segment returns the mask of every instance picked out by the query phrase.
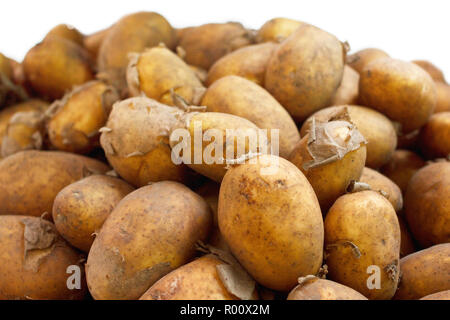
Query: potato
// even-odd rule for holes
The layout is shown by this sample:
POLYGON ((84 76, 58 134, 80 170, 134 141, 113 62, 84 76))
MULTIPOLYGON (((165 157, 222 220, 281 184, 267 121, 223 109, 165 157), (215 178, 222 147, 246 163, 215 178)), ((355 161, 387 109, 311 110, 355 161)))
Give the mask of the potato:
POLYGON ((264 86, 265 74, 268 62, 273 52, 278 46, 277 44, 270 42, 252 45, 241 48, 226 55, 215 62, 209 70, 206 84, 209 86, 217 80, 225 76, 234 75, 242 77, 252 81, 261 86, 264 86))
POLYGON ((431 76, 433 80, 437 82, 446 83, 446 81, 443 73, 440 69, 430 62, 425 60, 416 60, 411 62, 419 66, 423 69, 431 76))
POLYGON ((53 224, 49 222, 36 217, 22 216, 0 216, 0 259, 2 263, 0 270, 0 300, 42 300, 47 299, 52 300, 61 299, 66 300, 83 299, 86 293, 86 286, 83 268, 81 264, 81 256, 64 241, 58 234, 53 224), (79 282, 70 280, 71 274, 80 276, 79 282), (80 286, 72 289, 67 288, 69 283, 80 286), (78 269, 79 273, 73 273, 74 269, 78 269))
POLYGON ((345 65, 343 75, 342 81, 334 96, 331 101, 330 105, 335 106, 356 104, 358 99, 359 89, 359 74, 353 69, 347 65, 345 65))
POLYGON ((229 53, 239 48, 252 44, 253 40, 251 33, 243 27, 240 23, 230 22, 226 23, 212 23, 194 27, 185 28, 179 34, 179 41, 178 46, 182 48, 185 53, 184 59, 187 63, 207 70, 219 59, 229 53))
POLYGON ((217 183, 213 181, 208 181, 197 189, 194 191, 197 193, 208 203, 210 207, 213 214, 214 220, 213 218, 214 223, 214 227, 218 225, 217 217, 218 213, 218 200, 220 188, 220 184, 217 183))
POLYGON ((197 77, 201 82, 202 84, 206 84, 207 79, 208 75, 208 71, 205 70, 205 69, 195 66, 191 65, 188 65, 191 70, 194 71, 194 72, 197 77))
POLYGON ((357 71, 360 75, 362 73, 364 68, 369 64, 374 61, 381 58, 386 58, 390 56, 382 50, 374 48, 368 48, 359 51, 353 54, 348 56, 347 61, 350 67, 357 71))
POLYGON ((350 121, 346 109, 343 109, 327 122, 328 119, 323 122, 319 119, 312 118, 310 128, 307 134, 302 138, 288 158, 296 166, 303 172, 312 186, 317 196, 324 215, 338 197, 344 194, 348 186, 352 180, 358 180, 361 176, 366 160, 366 142, 364 138, 355 126, 350 121))
POLYGON ((398 149, 407 149, 415 151, 417 151, 417 144, 419 136, 420 131, 419 129, 406 134, 402 134, 398 135, 398 146, 397 144, 398 149))
POLYGON ((299 21, 287 18, 274 18, 264 23, 258 31, 256 38, 257 42, 267 42, 272 41, 277 42, 281 42, 288 37, 301 26, 306 23, 299 21))
POLYGON ((450 242, 444 244, 436 245, 427 249, 416 252, 401 259, 400 267, 402 275, 399 287, 393 299, 406 300, 418 299, 425 296, 446 290, 450 290, 450 242))
POLYGON ((414 238, 424 247, 428 247, 436 244, 450 242, 450 162, 443 161, 426 166, 418 171, 412 178, 409 183, 405 196, 405 216, 414 238))
POLYGON ((83 43, 84 48, 86 49, 94 60, 97 61, 100 48, 109 31, 113 28, 111 27, 108 28, 104 29, 96 32, 92 34, 84 36, 83 43))
POLYGON ((156 46, 163 42, 169 49, 174 49, 176 40, 174 30, 167 20, 162 16, 154 12, 138 12, 126 16, 119 20, 107 33, 100 46, 97 61, 99 70, 101 77, 117 88, 124 97, 127 95, 126 70, 129 62, 128 53, 139 53, 144 51, 144 49, 156 46))
POLYGON ((322 30, 310 25, 305 24, 299 28, 276 49, 268 63, 265 80, 265 87, 288 111, 296 121, 301 122, 314 112, 329 105, 329 104, 340 84, 343 76, 345 56, 345 49, 336 37, 322 30))
POLYGON ((127 81, 130 94, 137 96, 144 94, 149 97, 167 105, 176 105, 176 101, 174 101, 173 93, 179 96, 189 105, 198 105, 205 90, 205 89, 193 70, 180 58, 168 49, 164 47, 157 47, 146 50, 143 54, 138 54, 131 58, 127 73, 127 81))
POLYGON ((82 33, 72 26, 65 24, 59 24, 53 28, 49 31, 44 39, 44 41, 52 37, 59 37, 73 42, 81 46, 85 45, 84 44, 84 36, 82 33))
POLYGON ((443 158, 450 156, 450 111, 448 112, 443 112, 432 115, 429 120, 426 124, 421 130, 419 137, 419 142, 420 148, 422 152, 428 159, 443 158))
POLYGON ((450 300, 450 290, 445 290, 447 291, 442 291, 437 293, 431 294, 421 298, 420 300, 450 300))
POLYGON ((395 151, 391 160, 385 165, 381 169, 381 173, 386 176, 399 186, 403 194, 405 194, 410 180, 415 173, 421 168, 425 166, 425 161, 418 155, 412 151, 404 150, 400 150, 395 151))
POLYGON ((94 240, 94 236, 99 232, 104 222, 111 212, 119 202, 123 198, 135 189, 128 184, 117 178, 104 175, 93 175, 69 185, 59 192, 54 201, 52 212, 53 220, 58 231, 71 245, 85 252, 88 252, 94 240))
POLYGON ((401 191, 399 187, 392 181, 389 178, 374 170, 369 168, 364 168, 361 177, 359 181, 370 185, 371 189, 379 192, 389 200, 396 212, 400 212, 403 207, 403 199, 401 191))
POLYGON ((333 281, 310 276, 310 277, 299 278, 299 285, 292 290, 286 300, 368 300, 363 295, 349 287, 343 285, 333 281))
POLYGON ((21 65, 0 53, 0 109, 7 106, 15 104, 28 99, 28 94, 24 87, 24 80, 20 78, 22 75, 20 74, 21 70, 21 65))
POLYGON ((139 189, 131 193, 119 202, 103 225, 90 250, 86 267, 87 282, 90 292, 95 299, 136 299, 142 296, 156 281, 169 272, 187 263, 194 255, 196 242, 207 238, 212 222, 212 218, 209 206, 202 198, 180 183, 166 181, 156 183, 139 189))
POLYGON ((188 182, 189 174, 185 165, 177 165, 172 162, 169 141, 170 130, 177 122, 177 117, 183 115, 181 110, 161 104, 154 100, 142 96, 121 101, 115 104, 105 127, 101 131, 100 143, 110 164, 119 175, 128 182, 137 187, 144 186, 151 182, 170 180, 182 182, 188 182))
POLYGON ((389 299, 395 294, 399 279, 399 259, 401 238, 399 225, 396 213, 389 201, 377 192, 373 191, 362 191, 341 196, 330 209, 325 219, 325 236, 326 262, 328 266, 328 275, 330 279, 344 285, 351 287, 370 299, 389 299))
POLYGON ((443 83, 435 82, 437 97, 436 107, 434 111, 434 113, 445 112, 450 112, 450 85, 445 84, 443 83))
POLYGON ((347 109, 351 120, 356 126, 367 141, 367 153, 366 166, 374 169, 378 168, 389 161, 393 155, 397 145, 397 135, 393 123, 386 117, 382 114, 372 109, 355 105, 347 106, 333 106, 320 110, 315 113, 303 124, 300 132, 301 136, 305 136, 310 128, 312 117, 316 117, 316 120, 326 121, 347 109))
POLYGON ((291 291, 296 284, 298 277, 317 273, 322 265, 323 251, 323 222, 317 198, 311 186, 303 174, 295 166, 285 159, 270 155, 263 155, 230 169, 225 176, 220 189, 218 213, 220 231, 228 244, 233 254, 254 279, 260 284, 270 289, 281 291, 291 291))
POLYGON ((113 104, 120 98, 115 88, 107 85, 100 81, 92 81, 75 88, 64 96, 62 100, 55 101, 50 108, 47 123, 47 128, 50 142, 57 150, 79 153, 85 153, 89 152, 95 147, 99 146, 99 131, 105 124, 107 120, 113 104))
POLYGON ((268 151, 268 144, 267 137, 263 135, 259 135, 259 128, 253 123, 246 119, 234 115, 216 112, 207 112, 199 113, 191 112, 183 115, 179 120, 178 124, 173 127, 170 137, 170 145, 173 153, 172 157, 177 160, 177 163, 184 163, 192 169, 206 177, 220 183, 225 175, 228 166, 234 164, 243 162, 247 156, 258 153, 262 150, 268 151))
POLYGON ((269 137, 271 137, 271 129, 279 130, 279 152, 280 156, 285 158, 289 156, 300 139, 300 135, 294 122, 286 110, 265 90, 249 80, 236 76, 227 76, 218 80, 208 88, 201 102, 201 106, 206 106, 208 111, 228 113, 250 120, 260 128, 268 130, 269 137))
POLYGON ((52 37, 38 44, 29 51, 25 57, 23 64, 25 73, 29 83, 33 89, 42 97, 48 99, 59 99, 76 85, 80 85, 94 78, 92 63, 88 54, 82 47, 71 41, 60 37, 52 37))
POLYGON ((400 256, 401 258, 408 255, 413 253, 416 251, 416 247, 413 239, 408 227, 405 222, 403 217, 402 216, 398 216, 401 234, 401 239, 400 256))
POLYGON ((109 167, 99 161, 90 158, 62 152, 42 151, 23 151, 10 156, 0 161, 0 215, 16 215, 40 216, 45 212, 50 213, 52 209, 54 199, 59 192, 66 186, 81 179, 91 173, 103 173, 108 171, 109 167))
POLYGON ((422 69, 413 63, 397 60, 390 58, 382 58, 374 61, 367 65, 360 74, 359 99, 362 104, 373 108, 384 114, 391 119, 401 124, 401 132, 408 133, 420 128, 426 123, 433 112, 436 105, 436 91, 434 83, 430 76, 422 69))

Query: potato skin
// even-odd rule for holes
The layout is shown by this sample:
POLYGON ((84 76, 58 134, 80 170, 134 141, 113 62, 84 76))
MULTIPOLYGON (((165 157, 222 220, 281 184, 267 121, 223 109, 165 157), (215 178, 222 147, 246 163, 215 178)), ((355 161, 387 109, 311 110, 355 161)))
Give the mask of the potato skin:
POLYGON ((102 44, 107 35, 112 28, 113 27, 111 27, 101 30, 89 35, 86 35, 83 40, 83 44, 84 48, 88 51, 92 58, 97 62, 98 56, 99 51, 102 44))
POLYGON ((344 67, 345 53, 343 45, 332 35, 313 26, 304 24, 291 35, 276 49, 268 63, 265 80, 265 87, 288 111, 296 121, 303 121, 314 112, 328 105, 342 81, 344 67))
POLYGON ((300 284, 291 291, 286 300, 369 300, 361 294, 355 290, 349 287, 343 285, 336 282, 324 279, 315 278, 310 280, 305 280, 306 283, 300 284))
POLYGON ((410 231, 405 221, 404 220, 403 216, 398 215, 399 225, 400 225, 401 237, 400 257, 403 258, 403 257, 413 253, 416 251, 416 246, 413 239, 410 231))
POLYGON ((393 299, 406 300, 419 299, 425 296, 446 290, 450 290, 450 242, 444 244, 436 245, 427 249, 422 250, 407 256, 401 259, 400 265, 402 276, 399 287, 393 299))
POLYGON ((430 62, 425 60, 416 60, 411 62, 419 66, 423 69, 430 75, 433 80, 437 82, 446 83, 446 81, 443 72, 436 66, 430 62))
POLYGON ((436 82, 435 83, 435 84, 437 92, 437 100, 436 107, 434 111, 434 113, 445 112, 450 112, 450 85, 442 83, 436 82))
POLYGON ((414 238, 424 247, 428 247, 436 244, 450 242, 450 162, 444 161, 428 165, 421 169, 414 175, 409 183, 405 197, 405 216, 414 238))
POLYGON ((447 291, 443 291, 428 295, 424 297, 420 298, 420 300, 450 300, 450 290, 445 290, 447 291))
POLYGON ((258 43, 265 42, 281 42, 288 37, 301 26, 305 24, 303 22, 287 18, 274 18, 268 21, 261 26, 257 33, 256 39, 258 43))
POLYGON ((376 60, 382 58, 387 58, 390 56, 382 50, 374 48, 368 48, 359 51, 355 53, 348 56, 347 62, 351 68, 352 68, 360 74, 361 74, 363 70, 367 65, 376 60))
POLYGON ((273 52, 278 46, 277 44, 270 42, 266 43, 251 45, 238 49, 226 55, 215 62, 209 70, 206 83, 209 86, 219 79, 226 76, 233 75, 242 77, 254 82, 259 85, 264 87, 265 74, 268 62, 273 52))
POLYGON ((443 112, 432 115, 429 120, 426 124, 421 130, 419 137, 419 142, 420 148, 423 154, 429 159, 441 158, 445 158, 450 155, 450 111, 448 112, 443 112))
POLYGON ((66 300, 83 299, 87 290, 84 276, 83 267, 80 263, 82 256, 68 245, 57 233, 53 224, 40 218, 27 216, 0 216, 0 259, 2 263, 0 270, 0 300, 24 300, 28 299, 35 300, 66 300), (78 266, 81 271, 81 289, 68 290, 67 283, 70 273, 66 273, 67 268, 72 265, 78 266))
POLYGON ((59 24, 50 30, 47 34, 44 40, 48 39, 52 37, 59 37, 73 42, 81 46, 83 46, 84 42, 84 35, 79 31, 75 28, 69 25, 65 24, 59 24))
POLYGON ((323 222, 317 198, 311 186, 305 177, 295 166, 285 159, 270 155, 257 156, 257 163, 247 162, 229 170, 225 176, 220 189, 218 214, 220 231, 228 244, 233 254, 256 281, 267 288, 282 291, 289 291, 296 285, 298 277, 317 273, 321 267, 323 254, 323 222), (276 171, 266 174, 261 169, 268 169, 272 166, 276 171))
POLYGON ((384 58, 373 61, 364 68, 360 75, 359 98, 361 104, 375 109, 384 114, 391 119, 400 123, 402 132, 408 133, 420 128, 426 123, 433 112, 437 102, 436 89, 434 83, 430 76, 422 69, 413 63, 397 60, 390 58, 384 58))
POLYGON ((287 111, 265 90, 249 80, 236 76, 227 76, 218 80, 208 88, 201 102, 201 106, 206 106, 208 111, 217 112, 229 113, 249 120, 255 124, 261 129, 267 129, 270 136, 270 129, 279 129, 279 152, 280 156, 285 158, 289 156, 300 139, 300 135, 294 122, 287 111))
POLYGON ((359 90, 359 80, 360 76, 356 71, 347 65, 345 65, 343 75, 342 81, 330 103, 331 106, 348 105, 352 105, 356 104, 358 100, 359 90))
POLYGON ((109 167, 101 162, 90 158, 62 152, 44 151, 23 151, 10 156, 0 161, 0 214, 13 215, 19 215, 40 216, 45 212, 50 213, 52 209, 54 199, 61 189, 68 185, 85 177, 86 174, 92 173, 103 173, 108 171, 109 167))
POLYGON ((355 289, 369 299, 389 299, 395 294, 399 279, 400 244, 401 240, 400 229, 396 213, 389 201, 377 192, 373 191, 362 191, 340 197, 330 209, 325 219, 325 246, 327 254, 326 262, 329 270, 328 277, 332 280, 355 289), (380 289, 374 290, 369 289, 367 283, 371 274, 368 270, 368 266, 377 265, 380 269, 380 289), (359 259, 354 250, 350 243, 357 247, 360 254, 359 259))
POLYGON ((178 183, 166 181, 156 183, 139 189, 126 196, 115 208, 103 225, 90 250, 86 267, 87 281, 90 292, 95 299, 136 299, 142 296, 146 290, 164 275, 188 262, 194 255, 196 242, 200 240, 206 240, 212 223, 212 216, 208 204, 199 196, 186 187, 178 183))
POLYGON ((85 252, 88 252, 94 240, 94 234, 99 232, 104 222, 119 201, 135 189, 121 179, 104 175, 93 175, 71 184, 60 191, 54 201, 52 213, 54 223, 59 233, 73 246, 85 252))

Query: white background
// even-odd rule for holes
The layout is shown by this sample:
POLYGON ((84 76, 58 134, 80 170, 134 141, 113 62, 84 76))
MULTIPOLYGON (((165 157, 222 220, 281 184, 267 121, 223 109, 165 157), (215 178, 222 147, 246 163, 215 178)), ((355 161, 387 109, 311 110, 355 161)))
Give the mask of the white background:
POLYGON ((369 1, 365 0, 339 0, 292 1, 278 0, 267 1, 225 0, 211 0, 207 1, 193 0, 147 0, 143 1, 133 0, 110 1, 100 0, 59 0, 0 0, 0 52, 21 61, 28 49, 41 40, 48 30, 60 23, 70 23, 84 33, 90 33, 108 26, 125 14, 142 10, 159 12, 165 16, 174 27, 181 27, 212 22, 239 21, 251 28, 258 28, 268 19, 279 16, 287 17, 311 23, 334 34, 343 41, 349 41, 353 51, 367 47, 377 47, 386 51, 393 57, 406 60, 419 59, 428 59, 440 67, 450 79, 450 1, 446 0, 388 0, 369 1))

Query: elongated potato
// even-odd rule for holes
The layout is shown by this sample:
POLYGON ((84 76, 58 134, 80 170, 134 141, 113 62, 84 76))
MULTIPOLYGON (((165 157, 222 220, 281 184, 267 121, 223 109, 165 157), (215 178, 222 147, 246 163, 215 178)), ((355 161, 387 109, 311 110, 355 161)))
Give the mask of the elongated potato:
POLYGON ((265 90, 249 80, 236 76, 227 76, 218 80, 208 88, 201 102, 201 106, 206 106, 208 111, 228 113, 250 120, 260 128, 268 130, 268 134, 271 139, 271 130, 279 130, 278 137, 273 137, 279 140, 279 152, 280 156, 285 158, 289 156, 300 139, 300 135, 294 122, 287 111, 265 90))
POLYGON ((360 76, 356 71, 347 65, 345 65, 343 75, 342 81, 339 87, 335 93, 332 99, 330 104, 331 106, 348 105, 352 105, 357 104, 359 92, 359 80, 360 76))
POLYGON ((144 94, 149 97, 167 105, 176 105, 176 101, 174 101, 173 93, 177 94, 189 105, 198 105, 205 90, 205 89, 193 70, 180 58, 168 49, 164 47, 156 47, 147 50, 139 55, 135 55, 130 61, 127 72, 127 81, 130 94, 137 96, 144 94))
POLYGON ((299 285, 292 290, 286 300, 366 300, 368 299, 355 290, 351 288, 333 281, 310 276, 308 277, 299 278, 299 285))
POLYGON ((444 244, 436 245, 427 249, 416 252, 401 259, 400 265, 402 276, 398 290, 393 299, 405 300, 416 299, 446 290, 450 290, 450 243, 444 244))
POLYGON ((340 84, 343 76, 345 56, 345 51, 343 46, 336 37, 322 30, 310 25, 304 24, 290 36, 276 49, 268 63, 265 80, 265 87, 288 111, 296 121, 303 121, 314 112, 325 107, 329 104, 340 84))
POLYGON ((194 255, 196 242, 206 240, 212 223, 212 218, 209 206, 202 198, 183 185, 175 182, 159 182, 139 189, 126 196, 115 208, 103 225, 90 250, 86 267, 86 273, 88 285, 90 292, 95 299, 136 299, 142 296, 156 281, 169 272, 188 262, 194 255))
POLYGON ((0 214, 16 215, 40 216, 45 212, 50 213, 52 209, 54 199, 61 189, 72 183, 77 181, 83 178, 90 173, 104 173, 108 171, 109 167, 99 161, 90 158, 62 152, 38 151, 23 151, 10 156, 0 161, 0 214))
POLYGON ((430 62, 425 60, 417 60, 413 61, 413 63, 419 66, 423 69, 431 76, 433 80, 437 82, 446 83, 444 75, 442 71, 436 66, 430 62))
POLYGON ((73 246, 85 252, 88 252, 94 240, 95 235, 99 232, 104 222, 111 212, 119 202, 123 198, 135 189, 122 180, 112 177, 104 175, 93 175, 72 184, 66 187, 59 192, 54 201, 52 213, 54 223, 59 233, 73 246))
POLYGON ((435 84, 437 92, 437 96, 436 109, 435 107, 434 113, 445 112, 450 112, 450 85, 442 83, 436 82, 435 83, 435 84))
POLYGON ((62 100, 58 100, 53 103, 48 114, 47 127, 50 142, 57 150, 79 153, 86 153, 90 151, 95 147, 99 146, 99 131, 105 124, 107 120, 113 104, 120 98, 117 92, 113 87, 107 85, 100 81, 92 81, 76 88, 64 96, 62 100))
POLYGON ((82 256, 69 246, 58 234, 53 224, 45 220, 36 217, 22 216, 7 216, 0 216, 0 259, 2 263, 0 270, 0 299, 17 300, 42 300, 47 299, 52 300, 61 299, 66 300, 83 299, 86 293, 86 286, 83 267, 81 263, 82 256), (71 274, 74 278, 70 280, 71 274), (79 277, 77 282, 76 277, 79 277))
POLYGON ((418 129, 424 125, 432 114, 435 108, 437 99, 436 94, 436 89, 433 80, 425 71, 415 64, 389 58, 382 58, 374 61, 367 65, 363 70, 360 75, 359 99, 361 104, 375 109, 389 117, 391 119, 401 124, 401 132, 408 133, 418 129))
POLYGON ((401 236, 400 229, 396 213, 389 201, 377 192, 373 191, 362 191, 340 197, 330 209, 325 219, 325 246, 327 254, 326 262, 328 266, 328 275, 330 279, 344 285, 351 287, 370 299, 390 299, 395 293, 398 285, 400 269, 399 270, 401 236))
POLYGON ((347 64, 355 70, 360 74, 361 74, 363 70, 367 65, 376 60, 382 58, 386 58, 390 56, 382 50, 374 48, 368 48, 359 51, 353 54, 349 55, 347 59, 347 64))
POLYGON ((81 46, 85 45, 84 44, 84 35, 78 30, 72 26, 65 24, 59 24, 53 28, 49 31, 44 39, 44 41, 52 37, 59 37, 73 42, 81 46))
POLYGON ((443 112, 432 115, 429 120, 426 124, 421 130, 419 137, 419 142, 420 148, 423 154, 429 159, 442 158, 447 158, 450 154, 450 111, 448 112, 443 112))
POLYGON ((246 46, 228 54, 221 58, 212 65, 208 73, 206 84, 209 86, 217 80, 225 76, 234 75, 242 77, 252 81, 261 86, 264 86, 265 74, 268 62, 273 52, 278 46, 277 44, 271 42, 246 46))
POLYGON ((276 42, 281 42, 288 37, 301 26, 306 23, 299 21, 287 18, 280 17, 272 19, 263 24, 259 30, 258 30, 256 38, 257 42, 267 42, 271 41, 276 42))
POLYGON ((256 281, 267 288, 280 291, 291 291, 296 284, 298 277, 317 273, 321 267, 323 255, 323 222, 317 198, 311 186, 303 174, 293 164, 286 160, 272 155, 262 155, 243 164, 230 169, 225 176, 220 189, 218 214, 220 230, 235 257, 256 281))
POLYGON ((431 294, 421 298, 420 300, 450 300, 450 290, 445 290, 447 291, 442 291, 437 293, 431 294))
POLYGON ((445 161, 428 165, 421 169, 414 175, 409 183, 405 197, 405 216, 414 238, 424 247, 428 247, 437 244, 450 242, 450 163, 445 161))

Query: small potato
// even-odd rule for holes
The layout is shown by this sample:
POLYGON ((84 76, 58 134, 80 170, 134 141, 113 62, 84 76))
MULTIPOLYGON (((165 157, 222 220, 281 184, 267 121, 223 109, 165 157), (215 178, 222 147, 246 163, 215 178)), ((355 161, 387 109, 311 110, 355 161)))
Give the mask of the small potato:
POLYGON ((418 66, 412 63, 388 58, 382 58, 374 61, 367 65, 363 70, 360 75, 359 99, 361 104, 375 109, 384 114, 392 120, 401 124, 401 133, 408 133, 418 129, 424 125, 432 114, 436 105, 437 97, 434 82, 428 74, 418 66))
POLYGON ((137 54, 131 58, 127 72, 127 81, 130 94, 134 96, 139 96, 143 94, 162 103, 173 106, 177 104, 174 100, 174 94, 178 95, 189 105, 198 105, 205 90, 205 89, 193 70, 180 58, 170 50, 164 47, 157 47, 146 50, 143 54, 137 54))
POLYGON ((52 213, 55 225, 59 233, 73 246, 85 252, 88 252, 94 240, 94 236, 99 232, 104 222, 111 212, 119 202, 123 198, 135 189, 120 179, 104 175, 93 175, 71 184, 60 191, 54 201, 52 213))
POLYGON ((258 30, 256 38, 257 42, 267 42, 271 41, 276 42, 281 42, 288 37, 301 26, 306 23, 299 21, 287 18, 280 17, 272 19, 263 24, 259 30, 258 30))
POLYGON ((294 122, 287 111, 265 90, 249 80, 236 76, 227 76, 218 80, 208 88, 201 102, 201 106, 206 106, 208 111, 228 113, 250 120, 260 128, 268 130, 268 134, 271 139, 271 130, 279 130, 279 152, 280 156, 285 158, 289 156, 300 139, 300 135, 294 122))
POLYGON ((92 173, 104 173, 110 170, 108 166, 99 161, 89 158, 77 155, 62 152, 40 151, 23 151, 10 156, 0 161, 0 215, 17 215, 40 216, 46 212, 49 213, 52 211, 53 202, 57 194, 65 187, 70 184, 79 180, 92 173))
POLYGON ((420 169, 426 165, 425 161, 418 155, 412 151, 404 150, 395 150, 391 160, 385 165, 381 169, 381 173, 386 176, 399 186, 403 194, 405 194, 408 186, 409 182, 414 174, 420 169))
POLYGON ((82 300, 87 292, 84 274, 84 269, 81 263, 82 256, 69 246, 58 234, 53 224, 45 220, 36 217, 22 216, 7 216, 0 216, 0 259, 2 263, 0 270, 0 300, 82 300), (69 279, 75 275, 80 277, 79 288, 70 289, 67 284, 76 285, 76 281, 69 279))
POLYGON ((144 186, 151 182, 170 180, 182 182, 187 182, 189 177, 187 166, 174 164, 171 159, 171 151, 169 143, 170 129, 177 124, 177 117, 181 116, 183 112, 179 109, 161 104, 154 100, 144 97, 135 97, 115 103, 105 128, 101 130, 100 142, 110 164, 119 175, 128 182, 137 187, 144 186))
POLYGON ((351 288, 333 281, 310 276, 310 277, 299 278, 300 284, 292 290, 286 300, 368 300, 363 295, 351 288))
POLYGON ((369 185, 373 191, 381 192, 389 201, 392 205, 396 212, 400 212, 403 207, 403 199, 401 191, 399 187, 392 181, 389 178, 374 170, 369 168, 364 168, 361 177, 358 181, 365 183, 369 185))
POLYGON ((241 48, 226 55, 215 62, 209 70, 206 84, 209 86, 217 80, 228 75, 234 75, 242 77, 254 82, 260 86, 264 86, 265 74, 268 62, 272 54, 278 45, 271 42, 266 43, 251 45, 241 48))
POLYGON ((400 257, 403 258, 403 257, 413 253, 416 251, 416 247, 410 231, 404 220, 403 216, 398 216, 399 224, 400 225, 401 237, 400 257))
POLYGON ((95 299, 106 299, 123 300, 138 299, 158 280, 171 271, 187 263, 195 255, 195 243, 206 240, 212 224, 212 216, 208 204, 199 196, 183 185, 178 183, 165 181, 156 183, 136 190, 121 200, 108 217, 90 249, 86 269, 87 282, 90 292, 95 299))
POLYGON ((99 145, 99 131, 105 124, 107 120, 113 104, 120 98, 117 92, 113 87, 107 85, 100 81, 92 81, 75 88, 64 96, 62 100, 55 101, 50 108, 48 115, 47 128, 50 142, 57 150, 79 153, 87 153, 99 145))
POLYGON ((431 164, 419 170, 412 178, 409 183, 405 196, 405 216, 414 238, 425 248, 437 244, 450 242, 450 162, 446 161, 431 164))
POLYGON ((52 37, 59 37, 73 42, 81 46, 85 45, 84 44, 84 35, 78 30, 72 26, 65 24, 59 24, 50 30, 47 34, 44 40, 48 39, 52 37))
POLYGON ((421 129, 419 137, 419 145, 422 152, 428 159, 445 158, 450 156, 450 111, 448 112, 443 112, 432 115, 426 125, 421 129))
POLYGON ((360 75, 362 73, 364 68, 369 64, 374 61, 381 58, 388 58, 389 56, 387 53, 379 49, 373 48, 368 48, 359 51, 353 54, 348 56, 347 61, 350 67, 357 71, 360 75))
POLYGON ((421 298, 420 300, 450 300, 450 290, 445 290, 447 291, 442 291, 437 293, 431 294, 421 298))
POLYGON ((366 142, 364 138, 355 126, 350 122, 348 114, 344 108, 341 113, 337 113, 335 118, 328 122, 312 119, 309 131, 298 143, 288 159, 303 172, 312 186, 317 196, 324 215, 338 197, 344 194, 347 188, 352 180, 359 180, 365 165, 366 157, 366 142))
POLYGON ((358 99, 359 89, 359 80, 360 76, 356 71, 347 65, 345 65, 343 75, 342 81, 333 98, 330 104, 331 106, 348 105, 356 104, 358 99))
POLYGON ((450 85, 442 83, 436 82, 435 83, 435 84, 437 92, 437 100, 436 107, 434 111, 434 113, 445 112, 450 112, 450 85))
POLYGON ((370 299, 389 299, 395 294, 399 279, 399 259, 401 238, 400 229, 396 213, 389 201, 377 192, 373 191, 362 191, 341 196, 330 209, 325 219, 325 233, 326 263, 328 267, 328 275, 330 279, 344 285, 351 287, 370 299), (372 288, 371 285, 376 285, 377 280, 371 279, 371 275, 379 278, 379 289, 372 288))
POLYGON ((32 88, 42 97, 48 99, 59 99, 76 85, 80 85, 94 78, 92 63, 88 54, 82 47, 71 41, 60 37, 51 37, 33 47, 27 54, 23 63, 25 74, 32 88))
POLYGON ((322 265, 323 251, 323 221, 318 201, 310 184, 303 174, 293 164, 286 160, 272 155, 263 155, 230 169, 225 176, 220 189, 218 214, 220 231, 230 248, 233 254, 256 281, 267 288, 279 291, 291 291, 297 283, 298 277, 317 273, 322 265))
POLYGON ((89 53, 94 60, 97 61, 100 48, 109 31, 113 28, 111 27, 105 29, 101 30, 89 35, 86 35, 83 40, 83 45, 84 47, 89 53))
POLYGON ((446 83, 446 81, 443 72, 436 66, 430 62, 425 60, 417 60, 413 61, 413 63, 419 66, 423 69, 431 76, 433 80, 437 82, 446 83))
POLYGON ((250 32, 239 23, 231 22, 226 23, 212 23, 194 27, 184 28, 179 34, 179 41, 178 45, 185 53, 184 60, 189 64, 208 70, 219 59, 229 53, 239 48, 249 45, 253 43, 253 38, 250 32))
POLYGON ((265 80, 265 87, 288 111, 296 121, 301 122, 316 111, 329 105, 342 80, 344 70, 345 50, 341 42, 334 36, 316 27, 304 24, 291 35, 276 49, 268 63, 265 80))
POLYGON ((408 300, 419 299, 425 296, 447 290, 450 290, 450 243, 446 243, 431 247, 427 249, 416 252, 401 259, 400 265, 402 276, 399 287, 393 299, 399 300, 408 300))
POLYGON ((372 109, 360 106, 352 105, 346 106, 334 106, 323 109, 315 113, 303 124, 300 132, 302 137, 306 135, 311 125, 311 120, 313 116, 318 120, 323 121, 327 121, 347 108, 351 120, 367 141, 367 153, 366 166, 371 168, 376 169, 389 161, 393 155, 397 145, 397 136, 395 128, 392 122, 384 115, 372 109))

